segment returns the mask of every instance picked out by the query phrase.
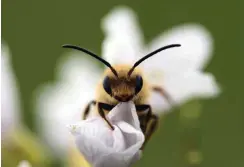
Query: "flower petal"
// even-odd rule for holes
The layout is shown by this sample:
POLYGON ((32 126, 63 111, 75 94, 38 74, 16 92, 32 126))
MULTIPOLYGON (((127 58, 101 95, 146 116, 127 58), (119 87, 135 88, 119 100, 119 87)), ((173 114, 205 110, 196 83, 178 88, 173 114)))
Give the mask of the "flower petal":
MULTIPOLYGON (((165 75, 165 78, 163 87, 172 98, 176 105, 184 103, 188 100, 190 100, 194 98, 208 98, 217 96, 220 92, 220 90, 217 84, 216 83, 215 78, 211 74, 199 72, 195 71, 196 72, 190 72, 183 75, 171 76, 173 75, 165 75)), ((171 106, 167 103, 163 97, 155 93, 151 97, 150 101, 155 111, 161 112, 166 111, 161 109, 169 109, 171 106)))
POLYGON ((75 137, 77 146, 80 151, 85 158, 91 163, 96 161, 98 157, 99 157, 105 153, 108 153, 112 151, 108 148, 112 148, 113 142, 112 132, 111 131, 106 125, 101 117, 97 117, 96 119, 92 119, 92 120, 88 119, 77 124, 71 125, 76 127, 76 132, 74 133, 72 127, 71 130, 72 133, 75 137))
POLYGON ((62 154, 66 152, 70 144, 69 139, 69 134, 67 129, 65 128, 66 124, 76 121, 80 120, 85 107, 94 97, 95 89, 99 76, 99 70, 90 61, 81 58, 80 52, 79 55, 71 54, 66 57, 61 62, 57 70, 58 74, 58 79, 56 83, 44 85, 36 94, 37 98, 37 120, 44 138, 55 152, 58 154, 62 154))
POLYGON ((142 37, 139 27, 137 24, 137 19, 133 11, 128 8, 124 7, 118 7, 113 10, 106 16, 104 18, 102 22, 102 28, 104 31, 105 35, 105 39, 103 43, 103 57, 112 64, 123 63, 133 63, 138 55, 138 54, 142 53, 141 49, 143 40, 142 37))
POLYGON ((142 145, 144 141, 144 136, 141 130, 137 130, 139 121, 136 112, 134 104, 130 103, 122 103, 118 105, 111 111, 109 113, 107 118, 113 125, 115 129, 112 131, 101 117, 96 117, 88 119, 77 124, 75 130, 71 127, 71 131, 75 137, 77 146, 81 152, 93 166, 97 167, 106 166, 121 166, 128 166, 140 158, 140 152, 139 150, 142 145), (127 114, 132 115, 131 121, 125 122, 129 117, 127 114))
POLYGON ((119 103, 113 111, 114 112, 109 112, 108 116, 107 116, 109 120, 110 120, 115 124, 121 121, 122 120, 133 126, 135 129, 140 130, 140 123, 138 119, 138 115, 137 115, 135 106, 130 102, 126 103, 123 102, 119 103), (130 111, 132 112, 127 112, 130 111))
POLYGON ((173 28, 165 32, 158 37, 150 44, 148 53, 163 46, 171 44, 181 44, 181 47, 168 49, 159 53, 155 56, 147 60, 148 61, 142 65, 151 73, 158 71, 165 73, 183 73, 189 71, 202 69, 207 63, 211 57, 212 50, 213 40, 210 34, 207 29, 205 29, 202 25, 198 24, 184 24, 173 28))
POLYGON ((16 78, 12 69, 11 62, 11 57, 9 49, 7 45, 3 42, 1 48, 2 46, 1 57, 1 124, 2 128, 1 129, 1 133, 3 137, 8 134, 6 133, 9 132, 15 128, 17 128, 20 123, 20 103, 19 98, 18 89, 16 81, 16 78))

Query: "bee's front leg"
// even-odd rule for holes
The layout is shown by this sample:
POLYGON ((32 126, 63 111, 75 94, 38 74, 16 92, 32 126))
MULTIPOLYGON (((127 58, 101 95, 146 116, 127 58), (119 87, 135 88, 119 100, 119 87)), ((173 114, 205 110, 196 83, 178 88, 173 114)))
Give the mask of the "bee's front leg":
POLYGON ((109 110, 110 111, 114 106, 107 104, 98 102, 98 112, 100 115, 107 123, 112 130, 114 130, 114 128, 111 123, 107 120, 104 110, 105 108, 105 110, 109 110))
POLYGON ((152 113, 151 106, 146 104, 139 104, 141 105, 136 105, 136 109, 138 117, 140 122, 140 126, 143 133, 145 134, 146 128, 147 128, 147 124, 149 120, 151 117, 152 113))
POLYGON ((90 109, 91 105, 95 105, 97 103, 95 102, 97 101, 94 100, 90 101, 87 105, 83 114, 83 119, 84 121, 87 117, 90 111, 90 109))
POLYGON ((137 112, 140 122, 141 129, 145 136, 145 140, 141 148, 141 150, 143 150, 146 144, 149 140, 157 128, 158 122, 158 116, 154 115, 152 111, 151 106, 146 104, 142 104, 140 105, 136 105, 136 108, 137 112))
POLYGON ((143 150, 147 142, 148 142, 152 135, 155 131, 157 129, 159 120, 158 116, 157 116, 153 114, 152 114, 147 124, 145 135, 145 140, 141 148, 141 150, 143 150))

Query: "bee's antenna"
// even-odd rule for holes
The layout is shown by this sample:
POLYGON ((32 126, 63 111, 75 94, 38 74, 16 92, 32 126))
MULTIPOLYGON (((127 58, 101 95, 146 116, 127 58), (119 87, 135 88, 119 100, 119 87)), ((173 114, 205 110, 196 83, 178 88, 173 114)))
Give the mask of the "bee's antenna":
POLYGON ((154 55, 157 54, 157 53, 170 48, 175 47, 179 47, 182 45, 178 44, 170 44, 172 45, 168 45, 160 48, 148 54, 137 61, 129 71, 128 74, 129 77, 131 74, 137 66, 145 60, 154 55))
POLYGON ((91 56, 95 58, 100 61, 108 67, 109 67, 116 77, 118 77, 118 75, 116 71, 110 64, 111 63, 109 63, 105 60, 93 53, 86 49, 82 48, 81 47, 68 44, 62 45, 63 48, 69 48, 78 50, 90 55, 91 56))

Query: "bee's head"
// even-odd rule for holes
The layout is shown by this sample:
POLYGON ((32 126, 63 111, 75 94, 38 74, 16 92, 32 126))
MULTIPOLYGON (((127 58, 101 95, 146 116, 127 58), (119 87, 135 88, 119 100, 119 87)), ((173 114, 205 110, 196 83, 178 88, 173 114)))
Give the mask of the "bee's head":
POLYGON ((77 47, 79 46, 69 45, 63 45, 64 48, 70 48, 78 50, 86 53, 95 58, 101 62, 109 68, 105 74, 105 76, 103 82, 103 87, 106 93, 117 100, 123 102, 131 100, 135 96, 142 90, 143 86, 143 78, 141 74, 137 68, 136 67, 145 60, 159 52, 166 49, 174 47, 178 47, 182 45, 178 44, 171 44, 173 45, 168 45, 160 48, 148 54, 137 61, 132 67, 127 65, 122 65, 112 66, 105 60, 93 53, 83 48, 77 47))
POLYGON ((114 68, 117 72, 117 76, 113 75, 109 69, 105 71, 105 76, 103 80, 103 87, 107 94, 119 101, 124 102, 132 100, 142 89, 143 87, 143 79, 142 74, 139 69, 136 69, 133 73, 133 74, 129 76, 128 73, 131 68, 131 66, 127 65, 118 65, 114 66, 114 68))

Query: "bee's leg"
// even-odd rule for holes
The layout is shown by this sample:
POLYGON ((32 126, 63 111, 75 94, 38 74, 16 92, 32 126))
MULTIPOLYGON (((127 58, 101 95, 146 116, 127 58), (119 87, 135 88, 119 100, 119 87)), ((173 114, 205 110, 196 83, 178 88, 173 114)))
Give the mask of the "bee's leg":
POLYGON ((107 110, 111 110, 114 106, 107 104, 98 102, 98 111, 100 115, 107 123, 112 130, 114 130, 114 128, 111 123, 107 120, 105 113, 103 109, 107 110))
POLYGON ((145 140, 140 150, 143 150, 147 142, 155 131, 157 127, 158 123, 158 117, 152 113, 152 110, 150 105, 142 104, 144 105, 136 105, 136 108, 137 112, 140 122, 141 129, 145 136, 145 140))
POLYGON ((90 101, 87 105, 83 114, 83 119, 84 121, 87 117, 90 111, 90 109, 91 105, 95 105, 97 103, 95 102, 97 101, 94 100, 90 101))
POLYGON ((145 134, 145 140, 141 148, 141 150, 143 150, 147 142, 148 142, 152 135, 154 133, 158 126, 158 122, 159 122, 158 116, 157 116, 153 114, 152 116, 151 114, 151 117, 148 123, 147 122, 147 126, 145 134))
POLYGON ((151 106, 146 104, 141 104, 143 105, 136 105, 136 109, 138 117, 139 117, 140 125, 142 132, 145 134, 146 129, 147 125, 148 122, 152 114, 151 106))
POLYGON ((166 90, 161 87, 157 86, 154 86, 152 87, 153 91, 160 93, 167 101, 171 106, 172 104, 172 106, 176 104, 173 99, 168 93, 166 90))

